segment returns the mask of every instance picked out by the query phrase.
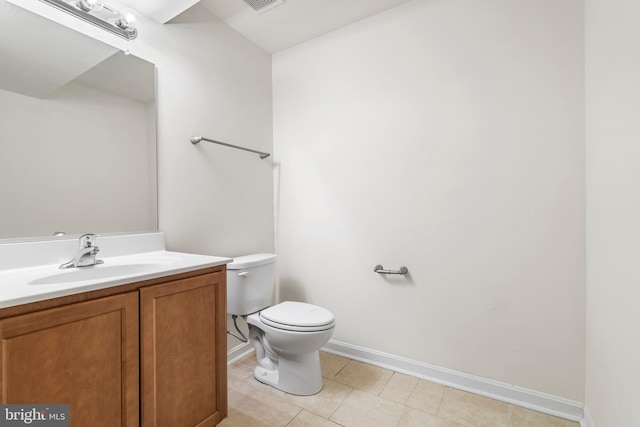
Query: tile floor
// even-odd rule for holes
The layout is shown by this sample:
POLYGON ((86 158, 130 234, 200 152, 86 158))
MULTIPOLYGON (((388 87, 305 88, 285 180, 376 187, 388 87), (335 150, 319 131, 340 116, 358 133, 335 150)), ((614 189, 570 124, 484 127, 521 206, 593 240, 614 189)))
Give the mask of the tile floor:
POLYGON ((578 427, 579 424, 455 389, 386 369, 376 367, 321 351, 321 358, 324 381, 323 390, 316 395, 303 397, 290 395, 258 382, 252 377, 256 359, 253 353, 229 366, 228 376, 229 406, 229 416, 218 427, 331 427, 339 426, 354 427, 410 427, 414 426, 427 427, 578 427))

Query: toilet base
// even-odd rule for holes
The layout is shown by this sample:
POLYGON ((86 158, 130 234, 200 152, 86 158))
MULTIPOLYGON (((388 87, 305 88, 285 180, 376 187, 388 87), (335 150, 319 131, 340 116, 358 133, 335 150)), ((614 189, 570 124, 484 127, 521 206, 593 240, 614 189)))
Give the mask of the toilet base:
POLYGON ((311 353, 292 355, 280 355, 278 362, 275 369, 267 369, 258 365, 254 370, 254 376, 258 381, 290 394, 307 396, 315 394, 321 391, 323 385, 319 355, 319 350, 311 353))

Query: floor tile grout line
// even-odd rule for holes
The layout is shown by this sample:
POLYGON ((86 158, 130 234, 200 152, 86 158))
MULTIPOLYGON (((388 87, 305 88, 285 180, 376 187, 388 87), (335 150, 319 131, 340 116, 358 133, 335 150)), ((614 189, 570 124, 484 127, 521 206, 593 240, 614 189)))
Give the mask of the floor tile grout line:
MULTIPOLYGON (((354 390, 374 396, 385 400, 386 401, 398 404, 403 406, 403 412, 410 408, 430 415, 435 415, 407 405, 407 401, 411 395, 416 389, 421 379, 416 377, 417 380, 407 398, 404 402, 400 402, 385 397, 381 395, 393 376, 393 375, 402 373, 390 369, 386 369, 392 372, 381 391, 377 393, 373 393, 366 390, 357 389, 346 384, 336 381, 336 377, 348 366, 350 362, 354 361, 353 359, 348 359, 348 362, 335 374, 333 378, 327 378, 352 389, 349 393, 327 419, 330 421, 335 422, 331 418, 340 407, 344 403, 354 390)), ((438 406, 438 411, 442 400, 442 396, 438 406)), ((355 361, 362 364, 369 365, 363 362, 355 361)))
POLYGON ((421 380, 421 379, 418 378, 413 387, 407 398, 406 398, 404 403, 406 407, 407 405, 408 407, 407 403, 413 394, 416 390, 421 380))
MULTIPOLYGON (((392 373, 386 381, 382 386, 381 390, 375 395, 382 398, 381 394, 387 386, 389 383, 391 379, 395 373, 395 371, 392 371, 392 373)), ((391 399, 386 399, 389 400, 391 399)))
POLYGON ((352 390, 349 391, 349 393, 340 403, 326 419, 336 424, 340 424, 330 419, 346 401, 353 392, 356 389, 352 387, 348 387, 352 390))
POLYGON ((338 376, 346 367, 347 365, 353 361, 353 359, 347 359, 348 361, 341 367, 339 371, 334 374, 334 378, 338 376))
MULTIPOLYGON (((299 410, 295 416, 294 416, 286 423, 284 427, 286 427, 290 426, 293 421, 301 414, 304 409, 305 408, 299 408, 298 406, 299 410)), ((296 406, 298 405, 293 405, 296 406)))
POLYGON ((438 407, 436 412, 436 416, 438 417, 440 416, 440 412, 442 408, 442 405, 444 401, 446 391, 450 387, 446 386, 444 388, 438 404, 438 407))
POLYGON ((413 391, 417 385, 417 380, 409 395, 403 402, 401 402, 386 398, 382 395, 387 387, 391 382, 391 381, 396 374, 405 375, 403 374, 392 370, 392 373, 382 388, 377 394, 378 397, 384 398, 387 400, 394 401, 394 402, 402 404, 406 406, 406 403, 410 396, 413 391))

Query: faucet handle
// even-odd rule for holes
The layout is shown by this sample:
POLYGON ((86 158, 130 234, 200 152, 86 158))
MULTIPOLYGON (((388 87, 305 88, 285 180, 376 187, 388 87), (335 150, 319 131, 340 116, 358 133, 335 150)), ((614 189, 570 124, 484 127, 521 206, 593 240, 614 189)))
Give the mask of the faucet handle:
POLYGON ((93 247, 98 236, 98 235, 90 233, 88 233, 80 236, 79 240, 80 246, 80 248, 86 248, 93 247))

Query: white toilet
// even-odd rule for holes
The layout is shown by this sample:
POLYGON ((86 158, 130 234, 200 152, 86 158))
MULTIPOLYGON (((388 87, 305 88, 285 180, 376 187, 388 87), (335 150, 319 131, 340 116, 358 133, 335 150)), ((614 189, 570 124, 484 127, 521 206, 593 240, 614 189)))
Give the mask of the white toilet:
POLYGON ((321 307, 305 303, 286 301, 270 307, 272 303, 275 283, 275 254, 255 254, 234 258, 233 262, 227 265, 227 306, 228 314, 246 317, 249 328, 249 340, 255 349, 258 365, 254 371, 255 378, 259 381, 291 394, 302 395, 310 395, 318 393, 323 387, 319 355, 319 350, 332 336, 335 326, 335 319, 331 312, 321 307))

